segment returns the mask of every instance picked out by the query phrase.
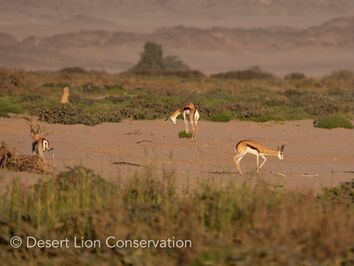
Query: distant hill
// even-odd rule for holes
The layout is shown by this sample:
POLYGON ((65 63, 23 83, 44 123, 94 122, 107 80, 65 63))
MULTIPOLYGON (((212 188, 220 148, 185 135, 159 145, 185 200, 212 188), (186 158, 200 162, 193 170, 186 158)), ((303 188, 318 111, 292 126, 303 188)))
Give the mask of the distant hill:
POLYGON ((3 33, 0 32, 0 47, 15 45, 18 43, 18 40, 13 36, 11 34, 3 33))
POLYGON ((0 63, 7 66, 21 66, 34 69, 56 69, 71 66, 78 66, 90 69, 102 69, 110 71, 122 71, 127 69, 137 62, 144 43, 148 41, 152 41, 161 44, 168 54, 177 55, 184 60, 193 68, 208 72, 216 72, 253 65, 261 65, 275 71, 305 70, 311 63, 315 68, 317 63, 320 67, 320 72, 336 68, 354 67, 353 53, 354 49, 354 17, 344 17, 332 19, 319 25, 301 29, 289 27, 270 27, 246 29, 236 28, 213 27, 205 29, 181 26, 161 28, 150 33, 140 33, 98 30, 84 30, 58 34, 47 37, 32 36, 23 40, 18 40, 13 36, 4 33, 0 34, 0 63))

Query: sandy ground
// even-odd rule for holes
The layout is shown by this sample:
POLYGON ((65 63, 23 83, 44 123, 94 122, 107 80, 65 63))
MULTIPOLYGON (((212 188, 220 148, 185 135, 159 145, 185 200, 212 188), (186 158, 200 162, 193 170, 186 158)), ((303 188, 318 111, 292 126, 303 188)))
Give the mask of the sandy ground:
MULTIPOLYGON (((200 121, 199 128, 199 136, 197 142, 193 143, 188 139, 178 139, 178 132, 183 129, 183 122, 179 120, 176 126, 164 121, 124 121, 120 123, 108 123, 92 127, 81 125, 65 125, 40 123, 55 150, 54 159, 47 155, 48 162, 53 166, 54 172, 62 170, 69 166, 82 165, 93 169, 108 178, 131 177, 145 166, 153 166, 159 174, 164 170, 170 171, 175 169, 178 182, 185 182, 189 184, 206 179, 216 180, 222 182, 228 180, 244 181, 261 179, 272 183, 276 183, 289 189, 318 191, 322 187, 336 186, 339 182, 350 180, 354 177, 354 130, 340 129, 329 130, 313 128, 312 121, 273 122, 261 123, 235 121, 223 123, 200 121), (276 148, 278 145, 285 144, 284 161, 271 156, 258 177, 255 173, 255 159, 254 155, 248 155, 241 163, 245 176, 236 175, 235 166, 231 158, 234 153, 234 147, 238 140, 243 138, 254 139, 261 141, 270 147, 276 148), (130 164, 115 164, 118 162, 125 162, 130 164)), ((29 132, 29 122, 20 118, 0 118, 0 138, 21 153, 30 154, 31 150, 31 140, 29 132)), ((18 176, 24 183, 29 184, 36 182, 40 176, 34 174, 9 172, 1 169, 0 173, 1 187, 9 183, 13 178, 18 176)))

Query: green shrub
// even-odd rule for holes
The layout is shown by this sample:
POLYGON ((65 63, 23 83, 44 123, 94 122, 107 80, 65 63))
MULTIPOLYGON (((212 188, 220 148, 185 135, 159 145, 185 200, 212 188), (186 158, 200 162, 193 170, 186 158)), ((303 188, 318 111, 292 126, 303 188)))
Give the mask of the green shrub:
POLYGON ((2 116, 7 117, 8 115, 8 113, 22 113, 23 111, 22 107, 21 106, 14 98, 6 97, 0 97, 0 117, 2 116))
POLYGON ((191 132, 187 133, 186 131, 180 131, 178 134, 179 138, 192 138, 192 133, 191 132))
POLYGON ((224 112, 217 113, 213 114, 210 116, 209 116, 208 120, 216 122, 227 122, 231 120, 232 120, 232 114, 229 112, 224 111, 224 112))
POLYGON ((352 129, 353 127, 353 125, 350 120, 347 119, 344 115, 338 114, 333 114, 335 115, 330 115, 322 117, 317 121, 316 120, 315 126, 319 128, 325 128, 329 129, 336 128, 345 128, 352 129))

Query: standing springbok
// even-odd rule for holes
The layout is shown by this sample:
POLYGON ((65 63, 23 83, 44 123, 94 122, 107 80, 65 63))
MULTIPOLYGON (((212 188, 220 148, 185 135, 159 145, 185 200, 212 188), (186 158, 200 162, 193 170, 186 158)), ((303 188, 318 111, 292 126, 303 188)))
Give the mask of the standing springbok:
POLYGON ((275 150, 267 147, 264 145, 256 141, 250 140, 241 140, 236 144, 235 149, 236 154, 232 157, 236 165, 237 169, 237 170, 241 175, 243 174, 241 170, 240 163, 240 162, 245 155, 249 153, 255 155, 257 159, 257 174, 259 174, 259 171, 261 167, 265 164, 267 160, 265 156, 275 156, 279 158, 281 160, 283 160, 283 153, 285 145, 282 145, 275 150), (263 158, 263 162, 259 166, 259 157, 263 158))
POLYGON ((182 112, 184 121, 185 129, 185 131, 188 135, 189 131, 189 127, 187 118, 187 114, 189 117, 192 129, 192 140, 196 142, 197 130, 197 124, 200 117, 200 115, 196 107, 193 103, 189 103, 178 109, 168 118, 174 123, 172 124, 176 124, 176 119, 182 112))
POLYGON ((52 146, 51 148, 49 142, 48 138, 40 137, 40 127, 38 124, 36 129, 35 130, 32 124, 30 125, 30 129, 32 140, 32 151, 33 155, 36 155, 43 159, 44 159, 44 152, 46 151, 50 151, 53 157, 53 155, 54 155, 52 146))

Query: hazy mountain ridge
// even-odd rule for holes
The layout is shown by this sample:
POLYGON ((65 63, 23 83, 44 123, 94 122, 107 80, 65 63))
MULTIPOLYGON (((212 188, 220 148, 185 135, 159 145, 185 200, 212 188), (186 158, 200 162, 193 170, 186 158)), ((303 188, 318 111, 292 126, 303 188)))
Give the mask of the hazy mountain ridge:
POLYGON ((308 27, 322 22, 333 17, 354 15, 354 1, 350 0, 233 0, 130 0, 58 0, 54 1, 40 0, 0 0, 0 32, 5 32, 20 38, 25 38, 31 35, 42 36, 47 36, 70 31, 91 30, 123 31, 145 33, 149 33, 162 26, 171 27, 178 25, 200 28, 209 28, 214 26, 236 28, 252 28, 261 26, 287 25, 297 27, 308 27))
POLYGON ((63 48, 77 46, 77 47, 100 46, 112 46, 132 42, 144 42, 148 40, 161 42, 162 44, 174 46, 181 48, 190 48, 189 44, 194 43, 195 47, 199 49, 201 45, 209 49, 216 46, 222 49, 229 44, 230 41, 234 41, 237 47, 242 47, 242 43, 249 48, 250 42, 256 40, 260 46, 270 46, 278 44, 280 49, 282 43, 294 41, 296 46, 301 43, 304 45, 346 45, 350 46, 354 45, 354 17, 348 17, 334 19, 317 26, 312 27, 305 29, 299 29, 287 27, 277 27, 246 29, 232 29, 218 27, 214 27, 207 29, 200 29, 192 27, 179 26, 159 29, 150 34, 123 32, 116 32, 101 30, 93 30, 95 31, 84 30, 60 34, 56 34, 48 37, 42 37, 32 36, 21 41, 17 41, 15 37, 9 34, 0 33, 0 45, 4 47, 7 43, 11 45, 15 44, 21 47, 28 47, 63 48), (184 42, 188 39, 188 43, 184 42))
POLYGON ((167 52, 182 56, 189 63, 193 66, 197 56, 205 56, 212 51, 226 55, 236 56, 249 53, 279 53, 293 49, 308 48, 329 48, 354 50, 354 17, 344 17, 330 20, 322 24, 304 29, 299 29, 288 27, 269 27, 249 29, 213 27, 206 29, 181 26, 161 28, 151 33, 137 33, 100 30, 82 30, 45 37, 32 36, 21 41, 8 34, 0 34, 0 57, 3 64, 10 66, 24 65, 29 68, 59 68, 74 65, 82 66, 88 68, 97 68, 120 71, 136 62, 143 45, 147 40, 161 43, 167 52))

